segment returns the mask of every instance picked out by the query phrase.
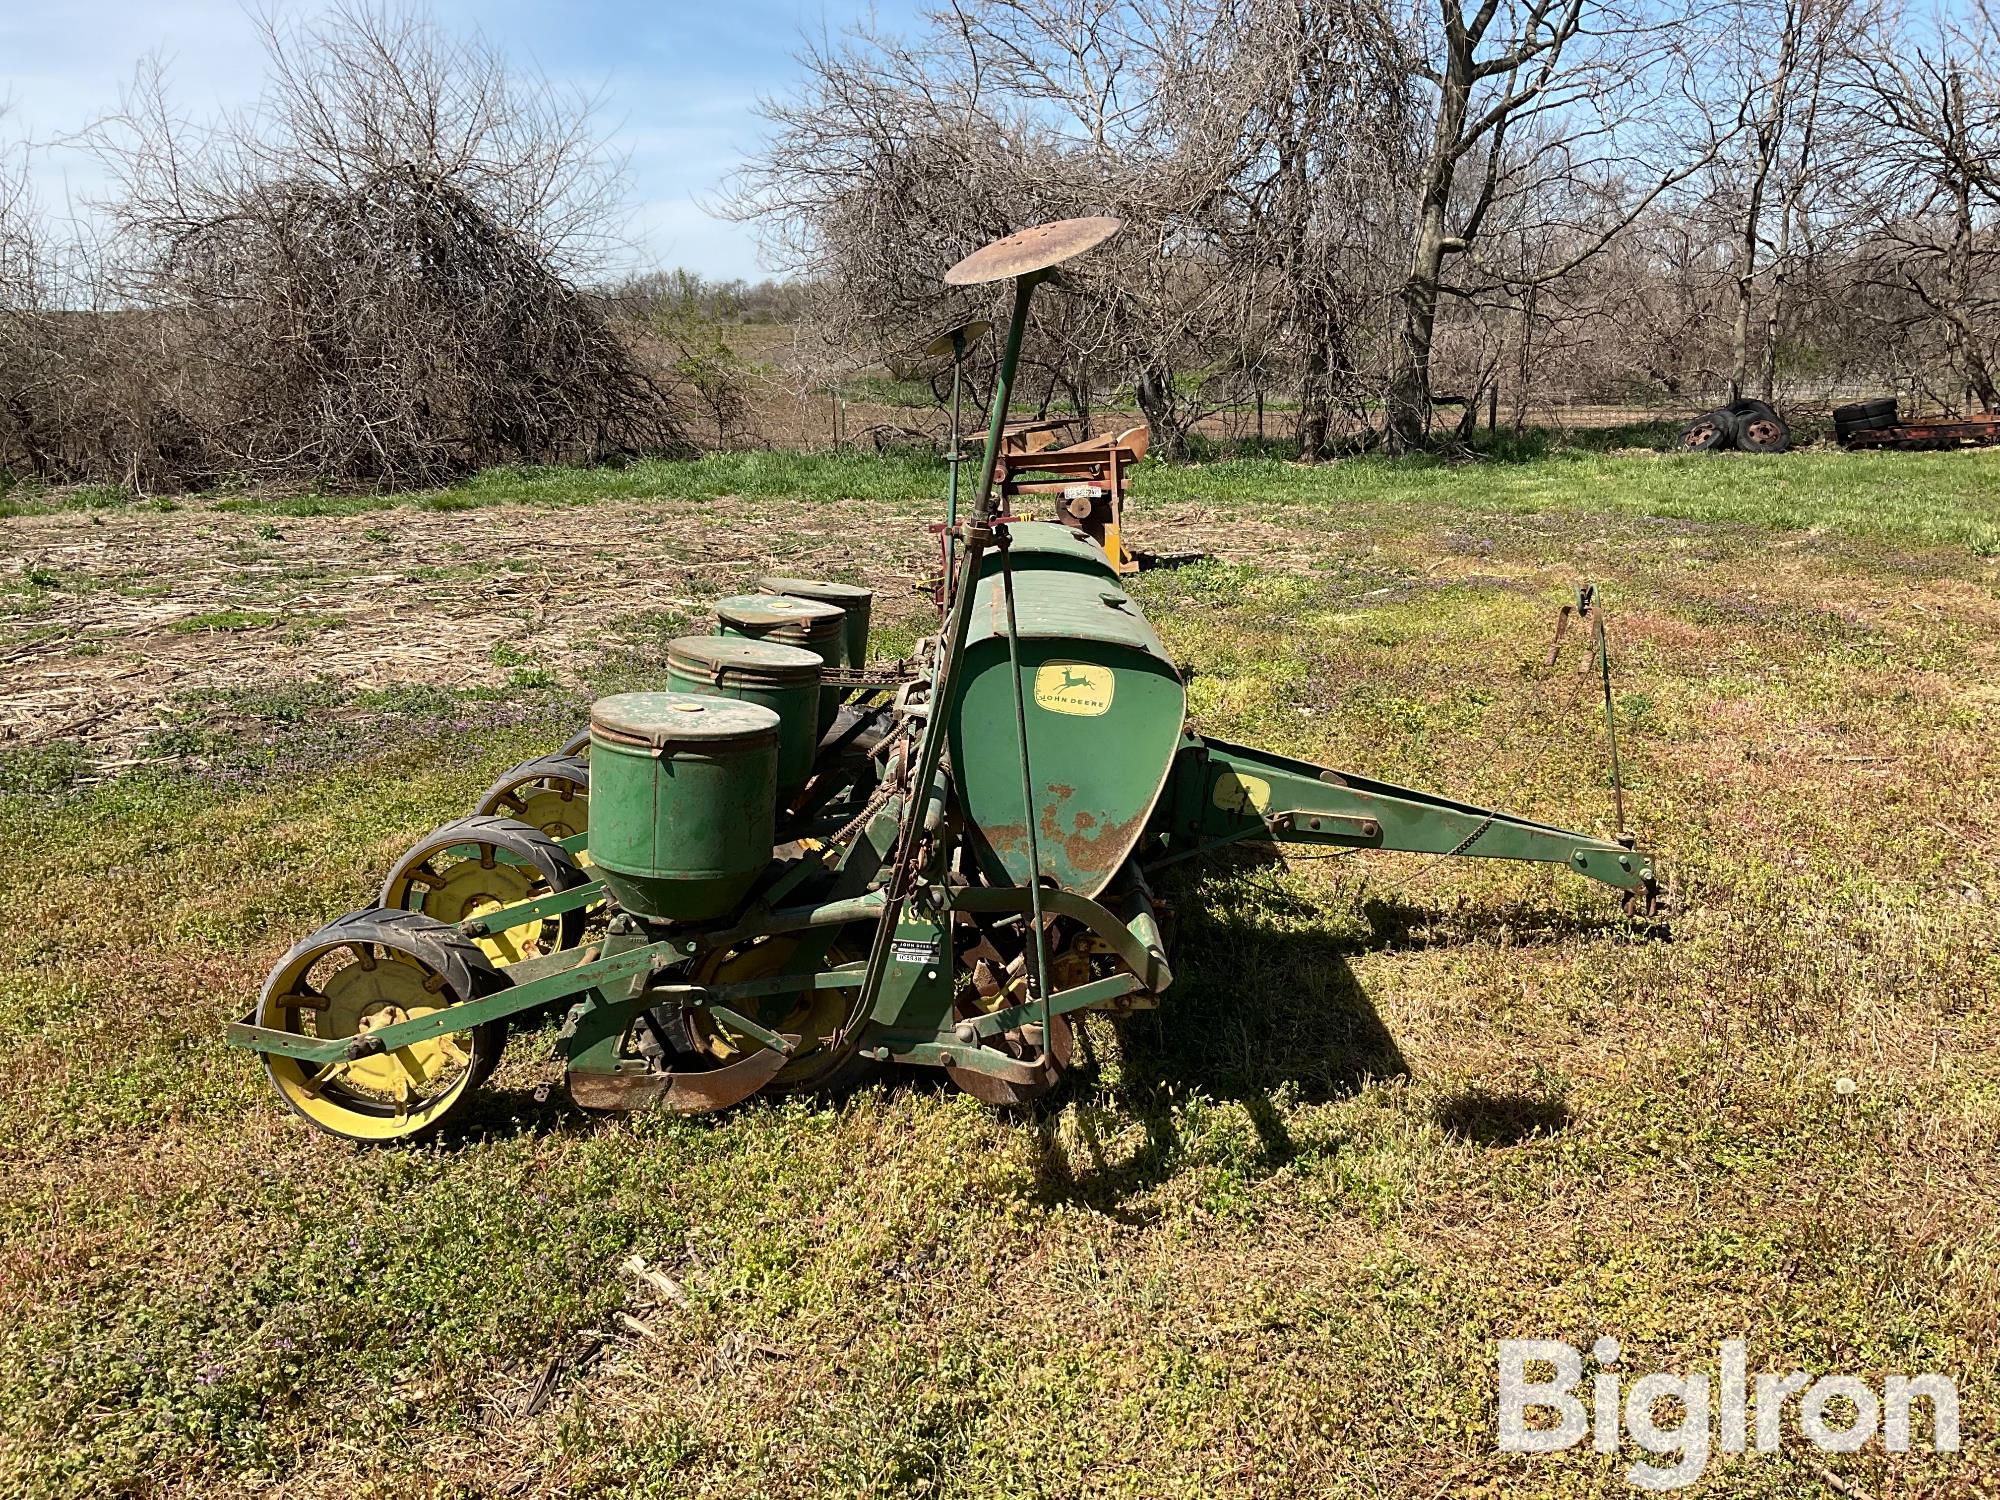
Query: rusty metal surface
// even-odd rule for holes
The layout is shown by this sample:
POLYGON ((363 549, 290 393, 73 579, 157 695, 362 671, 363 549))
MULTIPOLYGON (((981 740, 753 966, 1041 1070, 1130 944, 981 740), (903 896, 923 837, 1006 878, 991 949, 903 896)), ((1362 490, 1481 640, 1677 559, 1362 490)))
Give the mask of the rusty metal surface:
POLYGON ((1023 229, 985 246, 962 259, 944 274, 944 283, 956 286, 978 285, 1022 276, 1066 262, 1096 246, 1122 228, 1122 220, 1106 217, 1089 217, 1048 222, 1023 229))
POLYGON ((1684 446, 1696 450, 1703 450, 1709 447, 1721 432, 1721 425, 1711 415, 1695 419, 1684 431, 1682 438, 1684 446))
MULTIPOLYGON (((1045 1051, 1039 1045, 1038 1026, 1007 1032, 1001 1039, 1001 1049, 1011 1056, 1036 1064, 1032 1082, 1020 1082, 948 1064, 944 1070, 957 1088, 995 1109, 1023 1109, 1049 1092, 1061 1078, 1073 1058, 1073 1032, 1065 1016, 1055 1016, 1051 1024, 1052 1045, 1045 1051)), ((977 1012, 972 1008, 960 1006, 961 1017, 977 1012)))
POLYGON ((1848 447, 1878 447, 1916 449, 1990 445, 2000 443, 2000 418, 1927 422, 1902 422, 1890 427, 1853 431, 1840 438, 1842 445, 1848 447))
POLYGON ((991 331, 991 322, 984 320, 973 320, 943 331, 927 345, 923 352, 926 357, 939 357, 970 348, 991 331))
POLYGON ((1781 419, 1773 417, 1753 416, 1745 424, 1745 436, 1753 442, 1768 445, 1783 441, 1788 436, 1788 429, 1781 419))
MULTIPOLYGON (((567 1081, 571 1097, 578 1106, 589 1110, 622 1112, 655 1107, 677 1115, 718 1111, 746 1099, 774 1079, 791 1059, 775 1050, 758 1050, 725 1067, 695 1072, 663 1072, 635 1067, 621 1068, 617 1073, 569 1072, 567 1081)), ((797 1037, 786 1039, 796 1046, 797 1037)))

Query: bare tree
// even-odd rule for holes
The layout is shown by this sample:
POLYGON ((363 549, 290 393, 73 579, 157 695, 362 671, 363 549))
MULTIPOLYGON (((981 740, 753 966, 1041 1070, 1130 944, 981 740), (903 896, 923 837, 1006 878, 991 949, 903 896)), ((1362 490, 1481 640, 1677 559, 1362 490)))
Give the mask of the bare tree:
POLYGON ((200 129, 173 113, 159 67, 144 68, 121 116, 95 132, 95 144, 119 182, 107 211, 127 246, 121 289, 151 316, 163 350, 161 404, 191 428, 212 469, 256 475, 312 475, 388 485, 431 483, 493 461, 586 459, 621 450, 675 448, 683 444, 673 400, 636 362, 578 279, 598 269, 614 228, 618 174, 592 129, 589 102, 517 74, 482 40, 454 38, 413 13, 351 4, 315 22, 262 22, 270 78, 256 108, 200 129))
POLYGON ((1966 395, 1988 413, 2000 409, 2000 238, 1994 222, 2000 207, 2000 90, 1992 63, 2000 51, 2000 28, 1982 5, 1959 17, 1901 18, 1874 31, 1850 52, 1844 120, 1862 146, 1846 164, 1865 233, 1857 249, 1859 280, 1875 297, 1877 318, 1917 381, 1940 364, 1951 382, 1934 392, 1951 407, 1966 395))
POLYGON ((804 86, 765 107, 777 129, 768 148, 737 183, 734 211, 761 224, 774 254, 820 287, 823 327, 852 357, 901 348, 953 312, 939 308, 939 273, 969 248, 1041 218, 1108 212, 1126 220, 1127 234, 1064 277, 1065 296, 1037 302, 1041 336, 1024 390, 1085 408, 1103 386, 1128 388, 1154 428, 1156 450, 1172 456, 1206 410, 1260 387, 1280 361, 1302 370, 1301 451, 1325 452, 1334 402, 1357 363, 1349 283, 1388 216, 1374 211, 1386 173, 1362 170, 1364 143, 1395 129, 1397 84, 1372 50, 1394 38, 1360 0, 967 0, 932 14, 914 39, 870 31, 806 50, 804 86), (1374 198, 1357 212, 1356 185, 1366 182, 1374 198))
POLYGON ((1479 243, 1498 206, 1510 198, 1554 206, 1545 229, 1574 239, 1574 252, 1536 278, 1545 281, 1563 276, 1609 244, 1647 205, 1694 173, 1712 155, 1716 144, 1676 111, 1690 65, 1690 12, 1592 0, 1438 0, 1437 22, 1427 41, 1430 60, 1418 74, 1432 89, 1430 141, 1423 159, 1386 407, 1391 447, 1410 448, 1424 441, 1430 421, 1432 348, 1441 296, 1477 294, 1508 277, 1480 264, 1479 243), (1558 181, 1585 191, 1549 194, 1548 185, 1558 181), (1647 165, 1636 183, 1629 165, 1635 154, 1647 165), (1586 218, 1570 217, 1564 204, 1586 204, 1586 218), (1461 267, 1448 279, 1446 265, 1456 259, 1461 267))
POLYGON ((1240 9, 1220 8, 1210 31, 1227 57, 1213 59, 1186 95, 1218 102, 1237 140, 1207 155, 1228 165, 1230 186, 1204 214, 1242 284, 1260 286, 1269 304, 1269 348, 1259 352, 1262 373, 1289 372, 1297 395, 1296 443, 1301 458, 1323 458, 1336 448, 1336 412, 1343 407, 1358 420, 1376 395, 1374 346, 1394 285, 1385 272, 1409 232, 1408 196, 1401 187, 1412 171, 1419 121, 1412 80, 1417 63, 1393 13, 1373 0, 1253 0, 1240 9))
POLYGON ((1708 172, 1710 204, 1727 240, 1729 333, 1726 391, 1730 400, 1746 395, 1754 383, 1765 400, 1774 398, 1787 287, 1797 271, 1796 256, 1814 239, 1812 220, 1826 176, 1830 143, 1824 128, 1833 68, 1872 22, 1868 0, 1734 0, 1719 13, 1716 63, 1709 72, 1714 115, 1728 144, 1708 172))

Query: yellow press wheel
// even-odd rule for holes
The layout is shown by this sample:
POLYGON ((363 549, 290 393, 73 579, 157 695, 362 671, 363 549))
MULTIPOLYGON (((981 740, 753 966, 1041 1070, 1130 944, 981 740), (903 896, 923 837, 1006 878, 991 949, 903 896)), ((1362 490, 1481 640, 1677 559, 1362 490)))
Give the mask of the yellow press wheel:
MULTIPOLYGON (((511 818, 475 814, 441 826, 404 853, 385 879, 377 901, 381 907, 412 910, 453 926, 503 907, 584 884, 588 877, 563 847, 541 830, 511 818)), ((582 937, 585 913, 580 909, 490 933, 475 940, 488 959, 499 966, 573 946, 582 937)))
MULTIPOLYGON (((840 1088, 853 1080, 856 1038, 836 1046, 834 1036, 844 1022, 857 991, 848 988, 795 991, 737 1002, 729 1006, 771 1031, 799 1037, 798 1052, 766 1087, 772 1093, 840 1088)), ((718 987, 801 970, 808 973, 854 961, 855 956, 836 941, 821 961, 811 962, 810 938, 779 934, 730 950, 708 954, 693 964, 690 983, 718 987)), ((694 1051, 721 1064, 731 1063, 760 1048, 758 1043, 697 1009, 686 1014, 686 1033, 694 1051)))
MULTIPOLYGON (((344 915, 287 952, 266 981, 257 1009, 257 1025, 315 1039, 346 1039, 471 1000, 502 981, 482 952, 456 930, 418 913, 377 908, 344 915)), ((452 1117, 498 1064, 505 1026, 490 1022, 376 1054, 317 1064, 270 1053, 263 1054, 267 1074, 284 1103, 320 1130, 358 1142, 410 1140, 434 1131, 452 1117)))
POLYGON ((557 840, 565 839, 588 830, 589 762, 574 755, 545 755, 523 763, 502 774, 479 800, 475 812, 485 815, 500 815, 526 824, 557 840))

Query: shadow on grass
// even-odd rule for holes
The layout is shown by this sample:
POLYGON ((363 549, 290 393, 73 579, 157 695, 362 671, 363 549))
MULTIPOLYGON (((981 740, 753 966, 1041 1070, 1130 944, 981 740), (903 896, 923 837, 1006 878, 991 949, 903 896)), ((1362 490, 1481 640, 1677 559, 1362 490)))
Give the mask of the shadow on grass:
MULTIPOLYGON (((1104 1068, 1105 1017, 1078 1028, 1078 1055, 1067 1079, 1021 1122, 1041 1141, 1036 1196, 1116 1212, 1118 1203, 1176 1175, 1202 1147, 1187 1139, 1186 1115, 1193 1099, 1240 1105, 1258 1138, 1253 1160, 1236 1162, 1256 1176, 1278 1170, 1299 1154, 1275 1097, 1308 1105, 1348 1098, 1372 1082, 1409 1076, 1409 1064, 1351 967, 1354 956, 1488 941, 1503 928, 1512 947, 1550 946, 1627 928, 1614 907, 1597 916, 1551 910, 1533 902, 1448 910, 1391 894, 1367 896, 1345 911, 1331 912, 1291 888, 1256 879, 1262 867, 1280 862, 1271 852, 1244 846, 1217 857, 1208 869, 1191 871, 1166 889, 1174 982, 1157 1010, 1138 1012, 1118 1023, 1115 1070, 1104 1068), (1081 1152, 1066 1151, 1056 1139, 1055 1119, 1072 1105, 1083 1137, 1081 1152), (1137 1151, 1111 1149, 1110 1142, 1137 1122, 1147 1137, 1137 1151)), ((591 1129, 594 1118, 572 1106, 559 1079, 540 1100, 527 1088, 486 1088, 437 1143, 451 1150, 483 1140, 591 1129)), ((1439 1106, 1438 1122, 1450 1135, 1484 1145, 1507 1145, 1562 1128, 1568 1118, 1560 1102, 1472 1090, 1439 1106)), ((897 1067, 858 1081, 847 1093, 876 1082, 920 1091, 950 1087, 942 1071, 897 1067)))
POLYGON ((1473 1087, 1447 1098, 1436 1110, 1436 1118, 1442 1129, 1456 1139, 1484 1147, 1512 1147, 1530 1139, 1555 1133, 1566 1126, 1570 1116, 1563 1100, 1521 1093, 1499 1093, 1473 1087))
POLYGON ((1350 1096, 1374 1080, 1408 1075, 1408 1067, 1393 1037, 1352 973, 1348 948, 1327 933, 1246 933, 1204 959, 1191 941, 1181 948, 1174 987, 1160 1009, 1131 1016, 1119 1027, 1116 1083, 1089 1098, 1100 1060, 1097 1022, 1079 1032, 1080 1066, 1050 1104, 1076 1101, 1081 1150, 1059 1144, 1051 1115, 1038 1121, 1040 1151, 1035 1192, 1038 1199, 1083 1204, 1122 1218, 1122 1202, 1178 1174, 1199 1148, 1186 1130, 1187 1104, 1196 1097, 1240 1104, 1257 1138, 1254 1153, 1234 1165, 1256 1177, 1278 1170, 1297 1157, 1299 1149, 1273 1096, 1282 1088, 1304 1103, 1319 1103, 1350 1096), (1111 1141, 1137 1121, 1146 1137, 1138 1149, 1114 1148, 1111 1141))
MULTIPOLYGON (((1615 912, 1600 919, 1513 906, 1450 914, 1392 897, 1366 898, 1346 922, 1327 924, 1324 910, 1284 891, 1261 887, 1251 905, 1240 881, 1222 878, 1193 880, 1175 891, 1180 930, 1174 940, 1175 982, 1158 1010, 1136 1014, 1120 1024, 1114 1082, 1093 1089, 1101 1050, 1089 1028, 1081 1032, 1079 1066, 1049 1105, 1074 1104, 1082 1147, 1066 1147, 1057 1137, 1052 1111, 1041 1120, 1035 1194, 1042 1201, 1082 1204, 1119 1218, 1137 1218, 1121 1205, 1212 1154, 1196 1099, 1239 1105, 1257 1138, 1253 1152, 1230 1154, 1230 1169, 1255 1178, 1279 1170, 1300 1154, 1278 1100, 1315 1105, 1350 1097, 1373 1082, 1410 1076, 1409 1063, 1350 965, 1356 955, 1468 942, 1505 927, 1514 946, 1557 944, 1622 926, 1615 912), (1112 1143, 1136 1121, 1146 1133, 1137 1149, 1112 1143)), ((1563 1128, 1568 1116, 1560 1101, 1471 1090, 1445 1102, 1437 1118, 1448 1134, 1483 1145, 1506 1145, 1563 1128)))

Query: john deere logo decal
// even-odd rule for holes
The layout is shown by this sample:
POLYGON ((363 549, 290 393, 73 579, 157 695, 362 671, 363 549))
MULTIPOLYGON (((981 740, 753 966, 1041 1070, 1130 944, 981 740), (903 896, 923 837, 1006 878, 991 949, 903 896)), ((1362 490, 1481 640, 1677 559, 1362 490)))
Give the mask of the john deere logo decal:
POLYGON ((1035 673, 1033 696, 1037 706, 1050 711, 1077 716, 1099 716, 1108 711, 1114 698, 1115 680, 1113 671, 1106 667, 1074 662, 1052 662, 1040 666, 1035 673))
POLYGON ((1215 806, 1225 811, 1242 814, 1262 814, 1270 810, 1271 789, 1268 780, 1232 770, 1224 770, 1216 779, 1211 797, 1215 806))

